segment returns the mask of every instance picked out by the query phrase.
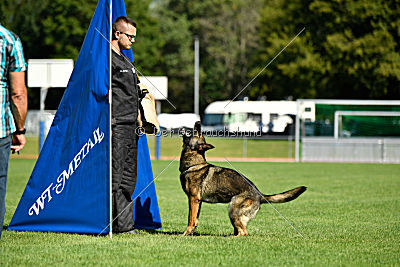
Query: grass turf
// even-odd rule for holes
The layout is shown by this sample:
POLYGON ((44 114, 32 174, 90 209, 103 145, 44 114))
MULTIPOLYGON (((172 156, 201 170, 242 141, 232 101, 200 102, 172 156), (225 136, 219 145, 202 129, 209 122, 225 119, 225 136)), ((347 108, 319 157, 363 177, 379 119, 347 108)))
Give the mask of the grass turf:
MULTIPOLYGON (((294 158, 294 148, 295 144, 294 140, 290 142, 287 140, 277 140, 255 139, 250 139, 246 140, 239 138, 224 138, 206 137, 206 142, 215 146, 217 148, 207 151, 207 157, 263 157, 284 158, 294 158)), ((182 138, 177 136, 167 137, 161 138, 161 156, 176 156, 179 158, 182 146, 182 138)), ((155 137, 151 136, 148 136, 148 141, 150 154, 155 156, 155 137)))
MULTIPOLYGON (((344 265, 400 265, 400 196, 398 192, 400 188, 400 165, 315 163, 247 163, 233 162, 233 166, 253 181, 262 192, 268 194, 281 192, 299 185, 306 185, 309 189, 299 198, 291 203, 273 205, 303 233, 304 239, 279 216, 268 204, 264 204, 255 219, 250 222, 248 229, 250 236, 238 238, 232 236, 233 230, 228 218, 226 204, 203 204, 197 236, 184 237, 180 235, 185 229, 187 218, 187 200, 179 184, 178 162, 174 162, 156 181, 156 185, 163 226, 163 231, 153 232, 141 231, 141 235, 114 235, 113 239, 85 235, 3 231, 3 236, 0 242, 0 266, 47 265, 132 265, 202 265, 235 265, 239 266, 266 265, 327 265, 331 266, 344 265)), ((9 223, 23 191, 34 164, 34 160, 12 159, 10 163, 10 171, 7 195, 7 209, 5 224, 9 223)), ((168 165, 169 161, 152 161, 155 177, 168 165)), ((227 162, 217 164, 229 167, 227 162)))
MULTIPOLYGON (((217 148, 208 151, 208 157, 241 157, 245 156, 250 157, 261 157, 284 158, 294 158, 294 147, 295 143, 294 141, 280 140, 265 140, 249 139, 245 145, 243 139, 227 138, 215 138, 207 137, 206 141, 212 144, 217 148)), ((182 138, 177 136, 167 136, 161 138, 161 149, 160 156, 179 157, 180 156, 182 144, 182 138)), ((31 156, 38 155, 38 150, 39 144, 38 137, 29 136, 27 139, 27 143, 24 148, 19 154, 25 156, 31 156)), ((148 143, 150 155, 155 157, 155 143, 156 141, 154 136, 148 136, 148 143)), ((12 155, 12 158, 18 158, 19 155, 12 155)))

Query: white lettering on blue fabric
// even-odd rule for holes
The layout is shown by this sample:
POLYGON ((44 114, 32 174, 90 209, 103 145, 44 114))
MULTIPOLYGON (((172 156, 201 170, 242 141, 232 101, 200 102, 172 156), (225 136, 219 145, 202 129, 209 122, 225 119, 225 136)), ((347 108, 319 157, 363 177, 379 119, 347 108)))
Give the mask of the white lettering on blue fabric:
POLYGON ((67 168, 62 171, 56 179, 56 183, 53 187, 53 182, 48 186, 37 199, 28 210, 28 214, 31 216, 34 214, 39 215, 40 211, 45 209, 46 205, 45 199, 47 199, 47 204, 53 199, 52 192, 54 192, 58 195, 62 193, 65 187, 66 183, 71 177, 87 155, 93 148, 95 145, 101 143, 105 136, 103 132, 101 132, 99 128, 98 128, 93 131, 93 135, 88 140, 82 147, 80 150, 73 158, 70 162, 67 168), (94 141, 93 143, 92 138, 94 141))
POLYGON ((53 184, 52 182, 43 192, 38 198, 28 211, 29 216, 30 215, 33 215, 33 211, 38 215, 41 209, 44 209, 44 205, 46 197, 47 197, 49 203, 51 201, 52 197, 50 191, 50 189, 53 184))

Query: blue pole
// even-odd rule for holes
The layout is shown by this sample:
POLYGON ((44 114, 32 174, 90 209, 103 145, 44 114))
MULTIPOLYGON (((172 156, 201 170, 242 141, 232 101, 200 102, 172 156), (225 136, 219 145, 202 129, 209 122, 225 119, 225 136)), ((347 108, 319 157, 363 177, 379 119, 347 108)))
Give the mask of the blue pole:
POLYGON ((160 134, 157 134, 156 137, 156 159, 159 160, 160 158, 160 146, 161 148, 160 142, 161 144, 160 139, 161 139, 160 134))
POLYGON ((43 146, 44 142, 44 121, 41 120, 40 122, 39 137, 39 154, 43 146))

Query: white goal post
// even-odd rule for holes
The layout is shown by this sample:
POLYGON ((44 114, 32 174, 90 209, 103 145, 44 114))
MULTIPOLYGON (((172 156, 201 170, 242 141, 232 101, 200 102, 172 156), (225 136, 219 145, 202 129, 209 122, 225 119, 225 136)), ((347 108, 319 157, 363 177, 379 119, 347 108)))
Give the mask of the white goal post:
MULTIPOLYGON (((300 154, 303 148, 300 147, 301 132, 304 133, 304 131, 300 131, 301 124, 300 115, 302 111, 301 109, 303 102, 312 102, 317 105, 317 104, 332 105, 345 105, 368 106, 400 106, 400 100, 348 100, 314 99, 297 99, 297 113, 295 127, 295 161, 297 162, 302 161, 300 154)), ((355 112, 359 112, 357 116, 396 116, 400 115, 400 112, 390 111, 353 111, 346 111, 343 110, 335 112, 335 136, 322 138, 326 141, 328 139, 336 140, 340 140, 338 137, 338 128, 339 124, 338 117, 345 115, 355 115, 355 112), (348 113, 345 112, 352 112, 348 113)), ((391 140, 387 142, 391 143, 396 142, 400 142, 400 139, 396 138, 396 140, 391 140)), ((303 138, 303 140, 311 140, 313 137, 306 137, 308 138, 303 138)), ((316 139, 322 140, 321 137, 314 137, 316 139)), ((332 144, 337 143, 337 141, 332 141, 332 144)))
POLYGON ((334 138, 337 139, 339 138, 339 129, 341 125, 341 117, 344 116, 400 116, 400 112, 392 111, 335 111, 334 116, 334 138))

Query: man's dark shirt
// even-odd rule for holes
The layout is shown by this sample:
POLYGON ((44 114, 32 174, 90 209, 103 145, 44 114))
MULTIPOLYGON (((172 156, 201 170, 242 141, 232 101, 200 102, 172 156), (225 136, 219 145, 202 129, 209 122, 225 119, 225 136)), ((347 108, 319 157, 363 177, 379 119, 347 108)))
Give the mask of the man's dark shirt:
POLYGON ((126 57, 117 54, 116 52, 112 51, 112 125, 125 124, 132 124, 137 122, 138 112, 138 101, 137 80, 137 76, 133 66, 126 57))

